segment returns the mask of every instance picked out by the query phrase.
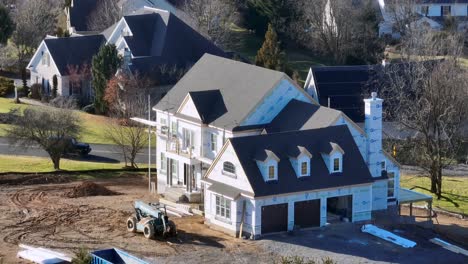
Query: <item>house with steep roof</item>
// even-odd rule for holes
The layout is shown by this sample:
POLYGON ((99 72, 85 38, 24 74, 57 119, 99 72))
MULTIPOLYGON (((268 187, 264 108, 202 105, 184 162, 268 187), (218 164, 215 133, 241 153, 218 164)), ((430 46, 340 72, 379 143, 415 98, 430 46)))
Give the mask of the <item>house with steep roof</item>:
MULTIPOLYGON (((70 34, 86 34, 92 31, 88 25, 88 18, 96 11, 99 1, 93 0, 70 0, 70 7, 65 9, 65 13, 67 18, 67 28, 70 34)), ((146 7, 157 8, 167 10, 174 13, 177 11, 175 7, 171 5, 168 1, 164 0, 120 0, 117 4, 121 11, 123 15, 128 15, 133 14, 146 7)))
POLYGON ((205 54, 153 109, 156 113, 156 120, 147 123, 156 127, 157 143, 158 191, 167 199, 185 200, 204 203, 205 224, 230 234, 257 237, 263 234, 324 225, 339 221, 357 222, 371 219, 373 212, 395 205, 398 201, 400 169, 398 163, 382 150, 382 100, 374 93, 371 98, 364 100, 365 125, 362 129, 341 111, 320 106, 316 100, 283 73, 211 55, 205 54))
POLYGON ((53 77, 57 76, 58 85, 57 86, 57 94, 64 96, 76 96, 86 99, 92 96, 90 69, 92 61, 92 57, 98 52, 101 46, 105 44, 105 38, 101 35, 92 35, 88 36, 82 36, 62 38, 52 37, 49 36, 42 41, 29 63, 27 67, 31 74, 30 81, 31 84, 41 84, 43 88, 43 92, 47 94, 51 94, 53 77))

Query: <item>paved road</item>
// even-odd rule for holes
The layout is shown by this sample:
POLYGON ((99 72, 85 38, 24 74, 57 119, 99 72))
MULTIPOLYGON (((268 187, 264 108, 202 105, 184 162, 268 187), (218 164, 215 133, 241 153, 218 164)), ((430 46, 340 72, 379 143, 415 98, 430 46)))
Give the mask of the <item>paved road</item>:
MULTIPOLYGON (((82 159, 84 160, 97 162, 110 163, 115 163, 123 161, 123 157, 114 145, 94 144, 90 144, 92 150, 88 157, 82 159)), ((7 155, 20 155, 27 156, 44 157, 48 157, 48 154, 43 150, 37 146, 33 146, 27 149, 16 147, 10 147, 9 143, 7 138, 0 138, 0 154, 7 155)), ((147 163, 148 159, 147 148, 145 148, 137 155, 136 162, 139 163, 147 163)), ((154 162, 155 156, 154 149, 152 149, 152 162, 154 162)))

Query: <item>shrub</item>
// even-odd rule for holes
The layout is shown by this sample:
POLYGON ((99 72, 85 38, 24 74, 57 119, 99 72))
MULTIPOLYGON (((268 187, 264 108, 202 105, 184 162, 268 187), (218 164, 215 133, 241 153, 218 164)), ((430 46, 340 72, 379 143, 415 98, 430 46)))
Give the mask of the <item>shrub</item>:
POLYGON ((77 109, 77 101, 75 98, 69 97, 59 96, 53 99, 48 103, 52 106, 57 108, 70 109, 77 109))
POLYGON ((42 85, 40 84, 33 84, 30 88, 30 98, 34 99, 39 100, 41 99, 42 87, 42 85))
POLYGON ((89 104, 82 108, 82 112, 83 111, 90 114, 95 114, 95 109, 94 104, 89 104))
POLYGON ((0 77, 0 97, 4 97, 14 92, 14 81, 9 79, 0 77))
POLYGON ((92 258, 91 256, 86 248, 81 248, 75 253, 75 257, 72 259, 71 263, 74 264, 89 264, 92 262, 92 258))

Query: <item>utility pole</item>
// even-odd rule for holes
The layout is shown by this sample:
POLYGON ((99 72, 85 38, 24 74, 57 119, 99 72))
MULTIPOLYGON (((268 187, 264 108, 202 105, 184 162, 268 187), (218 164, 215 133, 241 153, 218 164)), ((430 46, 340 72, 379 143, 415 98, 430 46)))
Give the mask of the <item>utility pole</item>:
MULTIPOLYGON (((149 187, 149 191, 151 194, 151 126, 152 125, 148 124, 148 169, 149 187)), ((151 106, 150 95, 148 95, 148 121, 151 121, 151 106)))

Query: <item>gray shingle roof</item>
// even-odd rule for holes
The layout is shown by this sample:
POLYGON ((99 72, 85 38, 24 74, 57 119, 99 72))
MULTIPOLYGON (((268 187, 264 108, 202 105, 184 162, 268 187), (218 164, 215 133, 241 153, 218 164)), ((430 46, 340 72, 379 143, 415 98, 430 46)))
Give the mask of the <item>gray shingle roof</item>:
POLYGON ((239 126, 239 124, 266 94, 273 88, 285 77, 284 73, 271 70, 240 62, 219 57, 208 54, 205 54, 192 68, 155 107, 156 109, 175 113, 188 93, 200 91, 218 90, 221 94, 227 111, 215 119, 209 124, 222 128, 233 130, 239 126))
POLYGON ((253 190, 255 197, 316 190, 318 189, 331 188, 359 184, 372 183, 373 179, 347 126, 343 125, 318 129, 279 133, 263 135, 233 138, 229 139, 253 190), (268 149, 274 152, 280 159, 278 163, 278 181, 273 181, 265 182, 255 160, 256 155, 259 149, 268 149), (289 150, 294 149, 290 146, 302 146, 308 150, 312 155, 310 166, 311 175, 298 178, 291 164, 289 150), (338 144, 344 151, 342 172, 330 174, 321 154, 330 152, 332 147, 330 141, 338 144))
POLYGON ((61 75, 68 75, 68 65, 80 66, 84 64, 91 65, 93 56, 98 53, 100 48, 105 42, 104 36, 100 35, 93 35, 89 36, 82 36, 63 38, 49 38, 44 40, 45 43, 61 75))
POLYGON ((286 106, 272 121, 272 122, 265 127, 266 133, 276 133, 281 132, 303 130, 321 128, 330 126, 336 119, 342 115, 340 111, 329 108, 308 103, 293 99, 286 106))

